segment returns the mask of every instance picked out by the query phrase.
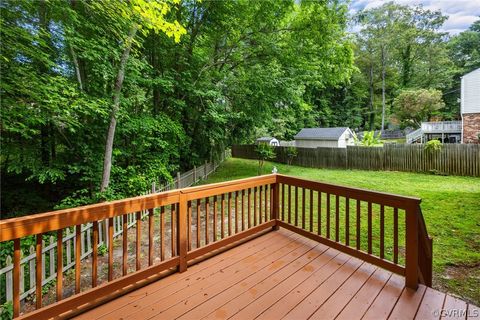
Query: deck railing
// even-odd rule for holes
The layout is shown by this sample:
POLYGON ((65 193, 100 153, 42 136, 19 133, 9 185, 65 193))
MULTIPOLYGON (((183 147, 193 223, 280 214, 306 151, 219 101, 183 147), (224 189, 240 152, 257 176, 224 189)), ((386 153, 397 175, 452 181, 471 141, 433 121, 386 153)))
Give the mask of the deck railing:
POLYGON ((401 275, 405 275, 407 287, 416 288, 419 282, 431 285, 431 241, 428 237, 419 205, 420 199, 399 196, 305 180, 281 175, 268 175, 258 177, 188 188, 105 203, 0 221, 0 242, 13 241, 13 305, 15 318, 21 314, 26 318, 46 318, 56 316, 68 317, 156 280, 175 270, 183 273, 189 265, 258 234, 283 227, 401 275), (62 271, 56 274, 56 303, 42 307, 43 249, 42 236, 54 233, 57 239, 56 264, 55 272, 63 269, 65 259, 63 238, 67 229, 74 229, 75 291, 70 297, 64 297, 64 280, 66 276, 62 271), (28 313, 20 308, 20 289, 21 275, 20 268, 22 239, 33 236, 36 240, 36 283, 35 298, 37 310, 28 313), (83 244, 80 235, 82 224, 93 223, 92 241, 95 245, 99 242, 98 225, 105 220, 109 220, 107 258, 104 262, 106 273, 105 278, 101 284, 102 275, 99 269, 98 247, 93 245, 90 269, 83 268, 80 260, 83 244), (113 217, 122 217, 123 224, 127 224, 127 215, 132 213, 137 215, 135 231, 130 235, 123 233, 121 242, 113 242, 113 217), (81 279, 86 271, 90 273, 90 288, 84 289, 81 279), (142 212, 148 212, 143 221, 140 216, 142 212), (129 253, 128 247, 134 245, 134 251, 129 253), (120 250, 120 257, 114 259, 120 250))

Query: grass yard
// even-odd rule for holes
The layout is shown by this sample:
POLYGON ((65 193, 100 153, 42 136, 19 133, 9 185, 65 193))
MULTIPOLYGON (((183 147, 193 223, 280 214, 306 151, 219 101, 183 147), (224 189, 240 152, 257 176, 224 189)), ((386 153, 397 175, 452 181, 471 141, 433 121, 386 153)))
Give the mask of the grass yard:
MULTIPOLYGON (((264 168, 265 173, 271 172, 274 165, 278 168, 279 173, 320 181, 410 196, 420 197, 422 201, 422 209, 430 236, 433 237, 434 253, 434 288, 457 295, 480 306, 480 178, 449 176, 440 176, 425 174, 398 172, 385 172, 349 170, 318 169, 299 167, 267 162, 264 168)), ((224 162, 217 171, 209 177, 205 183, 211 183, 248 177, 257 175, 258 167, 258 161, 232 158, 224 162)), ((366 231, 362 226, 362 232, 366 231)))

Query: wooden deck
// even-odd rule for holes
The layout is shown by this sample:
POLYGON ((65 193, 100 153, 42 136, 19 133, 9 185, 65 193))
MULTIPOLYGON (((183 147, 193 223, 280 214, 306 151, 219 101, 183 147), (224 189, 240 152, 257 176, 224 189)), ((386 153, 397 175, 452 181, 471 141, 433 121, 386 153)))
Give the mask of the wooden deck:
POLYGON ((79 315, 76 319, 285 319, 474 319, 480 319, 479 309, 460 300, 422 285, 416 291, 406 288, 404 278, 324 245, 284 229, 263 235, 190 267, 186 272, 173 274, 79 315))

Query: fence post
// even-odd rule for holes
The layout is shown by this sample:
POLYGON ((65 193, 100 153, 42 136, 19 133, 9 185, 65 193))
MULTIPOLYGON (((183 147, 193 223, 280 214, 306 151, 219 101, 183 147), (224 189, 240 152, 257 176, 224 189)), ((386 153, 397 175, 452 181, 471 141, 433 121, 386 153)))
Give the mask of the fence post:
POLYGON ((179 172, 177 172, 177 188, 180 189, 181 187, 181 173, 179 172))
POLYGON ((405 283, 406 287, 416 290, 418 286, 418 247, 417 243, 418 239, 418 202, 410 202, 405 212, 406 236, 406 244, 405 267, 405 283))
MULTIPOLYGON (((271 185, 272 191, 272 196, 270 200, 272 202, 270 203, 272 210, 271 220, 277 220, 279 217, 278 212, 279 214, 279 184, 276 182, 271 185)), ((277 221, 274 221, 277 223, 271 228, 274 230, 278 230, 279 228, 277 221)))
POLYGON ((177 223, 177 243, 179 260, 178 271, 183 272, 187 270, 187 209, 188 204, 187 202, 187 198, 186 194, 180 193, 179 200, 179 207, 177 223))

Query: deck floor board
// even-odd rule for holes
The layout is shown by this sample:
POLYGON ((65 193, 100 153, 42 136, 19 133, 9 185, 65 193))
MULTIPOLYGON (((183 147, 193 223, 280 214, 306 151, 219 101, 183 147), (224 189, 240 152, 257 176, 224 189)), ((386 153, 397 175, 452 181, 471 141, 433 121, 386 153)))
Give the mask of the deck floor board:
POLYGON ((404 288, 404 277, 391 273, 373 265, 288 231, 282 229, 276 232, 270 232, 189 267, 186 272, 173 274, 81 314, 75 319, 264 319, 415 319, 439 319, 443 315, 445 319, 480 319, 477 307, 430 288, 421 285, 417 291, 404 288), (470 311, 463 314, 442 314, 441 309, 462 309, 470 311))

